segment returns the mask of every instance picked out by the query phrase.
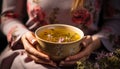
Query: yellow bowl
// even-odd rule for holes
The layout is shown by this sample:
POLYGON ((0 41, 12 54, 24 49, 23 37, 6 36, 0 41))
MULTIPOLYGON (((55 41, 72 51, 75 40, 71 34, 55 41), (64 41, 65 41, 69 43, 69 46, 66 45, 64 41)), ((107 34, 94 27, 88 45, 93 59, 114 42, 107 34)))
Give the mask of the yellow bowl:
POLYGON ((35 31, 35 35, 39 44, 41 45, 36 47, 38 48, 36 49, 40 50, 40 49, 45 53, 49 55, 51 59, 55 61, 59 61, 67 57, 68 56, 74 55, 75 54, 79 52, 81 48, 80 44, 82 37, 83 39, 84 33, 78 28, 70 25, 60 24, 49 24, 51 25, 46 25, 39 28, 35 31))

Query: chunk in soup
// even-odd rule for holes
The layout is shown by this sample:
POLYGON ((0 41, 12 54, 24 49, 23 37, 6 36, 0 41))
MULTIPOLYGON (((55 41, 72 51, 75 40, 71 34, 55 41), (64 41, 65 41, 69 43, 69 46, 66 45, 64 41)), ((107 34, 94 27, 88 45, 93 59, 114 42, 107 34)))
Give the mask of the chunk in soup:
POLYGON ((61 28, 52 28, 50 29, 46 29, 40 32, 38 36, 42 39, 53 42, 63 43, 64 42, 70 42, 75 41, 79 39, 80 39, 80 35, 77 33, 73 31, 67 29, 61 28))

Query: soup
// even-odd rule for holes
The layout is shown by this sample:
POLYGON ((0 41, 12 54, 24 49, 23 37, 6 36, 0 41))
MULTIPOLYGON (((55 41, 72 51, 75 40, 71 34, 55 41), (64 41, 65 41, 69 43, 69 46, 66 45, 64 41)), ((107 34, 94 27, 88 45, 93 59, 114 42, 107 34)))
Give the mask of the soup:
POLYGON ((76 40, 80 39, 80 35, 77 34, 79 33, 74 32, 74 31, 63 28, 47 28, 49 29, 45 28, 47 29, 41 31, 38 36, 42 39, 45 40, 53 42, 61 43, 68 42, 76 41, 76 40))

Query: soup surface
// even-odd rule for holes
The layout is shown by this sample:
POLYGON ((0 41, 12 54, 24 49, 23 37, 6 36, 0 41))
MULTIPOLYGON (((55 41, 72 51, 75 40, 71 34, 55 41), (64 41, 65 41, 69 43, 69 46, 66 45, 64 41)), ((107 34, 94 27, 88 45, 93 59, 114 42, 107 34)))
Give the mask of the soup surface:
POLYGON ((64 42, 70 42, 80 39, 80 35, 77 33, 76 33, 73 31, 63 28, 47 28, 49 29, 45 28, 47 29, 40 31, 40 32, 38 36, 42 39, 53 42, 63 43, 64 42))

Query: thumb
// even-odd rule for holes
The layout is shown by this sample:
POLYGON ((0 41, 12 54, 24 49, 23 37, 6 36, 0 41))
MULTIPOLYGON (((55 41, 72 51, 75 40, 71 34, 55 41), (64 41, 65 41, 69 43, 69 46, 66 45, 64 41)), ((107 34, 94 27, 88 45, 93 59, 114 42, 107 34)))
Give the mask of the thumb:
POLYGON ((69 61, 78 60, 85 57, 88 57, 90 53, 87 48, 81 51, 77 54, 72 56, 67 57, 65 60, 65 61, 69 61))

